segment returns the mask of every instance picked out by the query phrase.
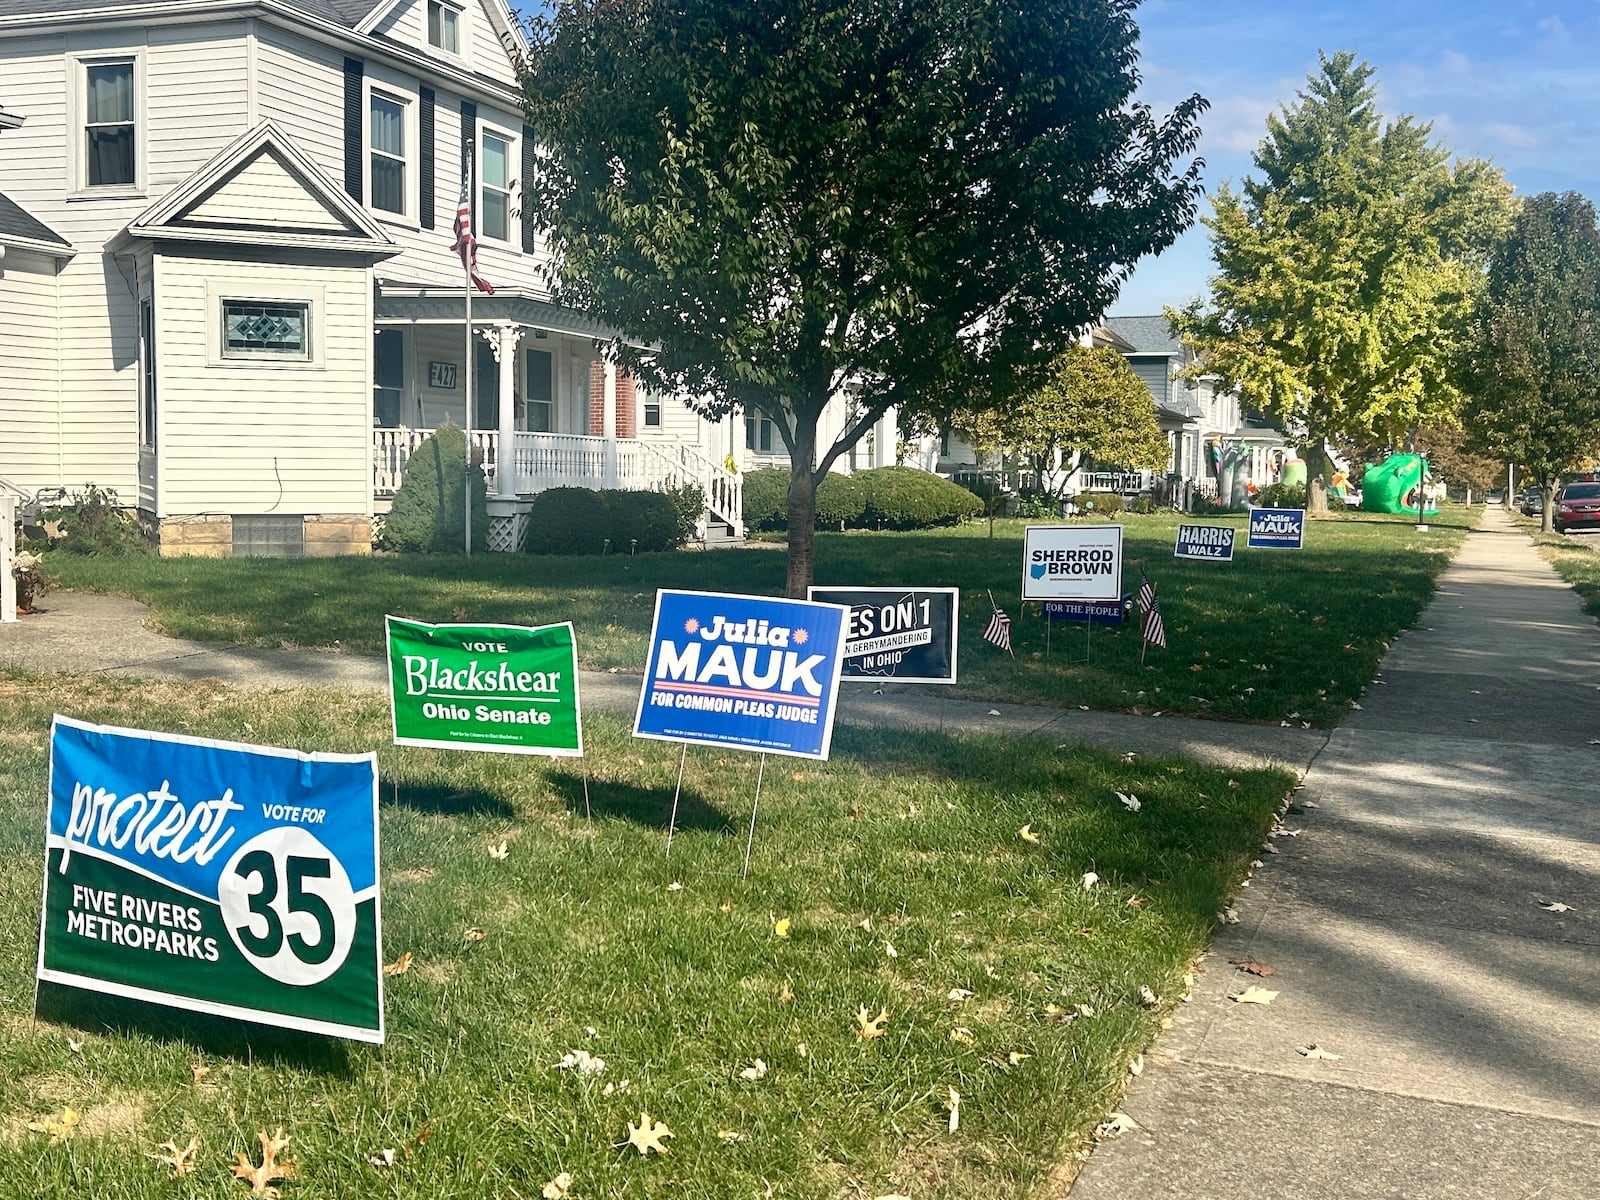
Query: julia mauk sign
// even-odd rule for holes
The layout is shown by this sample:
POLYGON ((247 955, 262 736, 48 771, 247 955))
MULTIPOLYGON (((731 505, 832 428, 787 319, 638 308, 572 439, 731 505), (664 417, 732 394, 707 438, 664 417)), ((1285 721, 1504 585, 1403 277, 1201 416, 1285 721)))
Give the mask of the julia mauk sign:
POLYGON ((1025 532, 1023 575, 1021 594, 1022 600, 1119 600, 1121 596, 1122 568, 1122 526, 1117 524, 1098 525, 1028 526, 1025 532))
POLYGON ((954 588, 915 589, 880 587, 811 587, 807 595, 812 600, 843 605, 849 609, 845 632, 843 678, 884 680, 900 683, 927 684, 954 684, 957 680, 957 618, 959 611, 959 590, 954 588))
POLYGON ((387 621, 391 706, 395 744, 575 757, 582 754, 582 730, 574 630, 570 622, 532 628, 504 625, 431 624, 390 616, 387 621))
POLYGON ((1273 548, 1298 549, 1303 547, 1305 509, 1286 509, 1256 508, 1250 510, 1247 546, 1254 548, 1273 548))
POLYGON ((45 880, 37 972, 38 979, 204 1013, 373 1043, 384 1041, 377 844, 377 769, 375 755, 318 754, 84 723, 59 715, 52 724, 45 880))
POLYGON ((847 609, 839 605, 728 594, 658 590, 649 655, 635 723, 634 736, 821 759, 828 758, 838 692, 847 609))

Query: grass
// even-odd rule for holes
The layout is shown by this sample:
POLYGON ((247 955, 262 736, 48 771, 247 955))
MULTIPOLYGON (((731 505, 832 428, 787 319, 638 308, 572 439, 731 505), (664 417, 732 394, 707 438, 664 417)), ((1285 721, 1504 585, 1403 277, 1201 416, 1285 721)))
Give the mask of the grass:
POLYGON ((1149 1041, 1293 781, 1285 772, 1219 773, 1182 760, 1137 759, 1037 742, 840 730, 829 764, 769 760, 749 879, 738 878, 756 766, 752 758, 692 750, 672 857, 662 855, 677 758, 674 746, 632 740, 620 720, 595 715, 586 723, 589 820, 577 762, 390 747, 382 699, 309 691, 251 693, 193 684, 0 673, 0 1114, 0 1177, 15 1196, 126 1198, 248 1195, 228 1174, 236 1151, 256 1151, 256 1130, 284 1127, 298 1172, 284 1196, 532 1198, 562 1170, 576 1176, 571 1196, 1025 1196, 1041 1188, 1117 1098, 1132 1060, 1149 1041), (30 1021, 50 713, 99 721, 321 750, 381 749, 384 958, 414 953, 411 969, 386 981, 389 1042, 384 1049, 310 1039, 50 988, 41 999, 49 1020, 30 1021), (614 1148, 643 1109, 676 1132, 665 1159, 614 1148), (198 1172, 178 1182, 146 1152, 201 1137, 198 1172), (78 1135, 57 1145, 25 1126, 68 1105, 84 1115, 78 1135), (579 1047, 607 1060, 603 1074, 583 1078, 552 1065, 579 1047), (852 1014, 888 1010, 884 1037, 860 1040, 852 1014), (949 1089, 961 1093, 959 1132, 948 1132, 949 1089), (1144 808, 1125 812, 1112 790, 1136 792, 1144 808), (760 1057, 770 1069, 760 1082, 739 1078, 760 1057), (788 938, 775 937, 773 917, 792 920, 788 938), (368 1161, 388 1148, 397 1155, 388 1169, 368 1161), (1036 846, 1017 836, 1025 823, 1042 835, 1036 846), (1163 998, 1154 1008, 1140 1002, 1141 985, 1163 998))
MULTIPOLYGON (((1142 668, 1137 623, 1118 629, 1062 624, 1047 634, 1036 605, 1018 611, 1023 521, 997 521, 992 540, 983 524, 933 532, 818 535, 816 577, 818 584, 959 586, 962 590, 961 690, 973 696, 1116 710, 1161 711, 1265 721, 1296 719, 1322 726, 1335 724, 1371 677, 1390 639, 1415 621, 1470 520, 1447 514, 1421 535, 1407 518, 1352 514, 1311 522, 1304 551, 1250 551, 1241 544, 1233 564, 1178 561, 1171 555, 1177 518, 1170 514, 1126 520, 1124 588, 1133 590, 1143 569, 1157 586, 1164 612, 1169 649, 1150 651, 1142 668), (979 641, 991 591, 1013 617, 1015 660, 979 641)), ((771 546, 710 554, 685 553, 599 559, 502 555, 314 560, 93 559, 53 554, 46 565, 64 587, 132 596, 152 606, 155 625, 176 636, 259 645, 339 646, 352 653, 380 655, 385 612, 431 621, 466 620, 531 624, 573 619, 584 666, 642 671, 656 588, 782 594, 785 556, 771 546)))
POLYGON ((1600 555, 1595 539, 1585 535, 1564 536, 1556 533, 1545 534, 1539 531, 1539 520, 1517 516, 1516 521, 1532 537, 1535 547, 1582 599, 1587 613, 1600 620, 1600 555))

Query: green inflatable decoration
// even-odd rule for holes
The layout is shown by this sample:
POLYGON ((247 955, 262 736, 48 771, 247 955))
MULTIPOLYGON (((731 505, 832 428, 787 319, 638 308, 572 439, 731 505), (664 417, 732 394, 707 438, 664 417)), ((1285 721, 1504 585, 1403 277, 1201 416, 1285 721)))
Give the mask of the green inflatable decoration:
MULTIPOLYGON (((1416 515, 1421 492, 1423 461, 1419 454, 1392 454, 1383 464, 1367 466, 1362 483, 1362 510, 1367 512, 1416 515)), ((1422 515, 1438 515, 1437 500, 1429 499, 1424 502, 1422 515)))
POLYGON ((1290 457, 1284 462, 1280 475, 1280 482, 1286 486, 1305 488, 1307 481, 1307 470, 1305 462, 1297 457, 1290 457))

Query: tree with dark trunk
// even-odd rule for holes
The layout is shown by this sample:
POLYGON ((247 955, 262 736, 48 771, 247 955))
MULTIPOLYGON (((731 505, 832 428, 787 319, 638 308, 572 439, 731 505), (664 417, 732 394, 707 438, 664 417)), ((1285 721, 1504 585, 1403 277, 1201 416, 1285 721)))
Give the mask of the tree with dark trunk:
POLYGON ((1195 217, 1199 163, 1191 160, 1204 101, 1192 96, 1162 120, 1131 99, 1138 84, 1133 0, 667 0, 566 0, 533 26, 534 54, 523 79, 527 111, 539 140, 523 212, 549 242, 552 296, 623 331, 608 351, 653 387, 682 394, 708 419, 742 412, 771 419, 790 457, 788 594, 801 596, 812 578, 816 481, 891 409, 946 414, 1029 391, 1084 325, 1099 318, 1138 259, 1165 248, 1195 217), (822 445, 818 422, 829 403, 847 406, 841 433, 822 445))

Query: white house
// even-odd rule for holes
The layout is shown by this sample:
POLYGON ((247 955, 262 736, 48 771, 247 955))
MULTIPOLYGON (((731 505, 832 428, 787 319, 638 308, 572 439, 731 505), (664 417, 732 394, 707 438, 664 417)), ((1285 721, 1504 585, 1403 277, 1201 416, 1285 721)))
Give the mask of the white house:
MULTIPOLYGON (((723 465, 758 466, 782 450, 762 421, 705 421, 673 397, 650 395, 603 361, 597 346, 614 334, 588 316, 552 305, 541 271, 548 257, 520 216, 520 179, 529 173, 533 132, 521 122, 516 66, 525 42, 505 0, 0 0, 0 477, 21 488, 109 486, 153 524, 163 553, 361 553, 420 437, 446 419, 468 427, 491 483, 491 546, 513 547, 531 494, 554 485, 653 487, 692 482, 706 489, 709 522, 741 534, 739 476, 723 465), (496 290, 473 298, 471 338, 452 230, 469 147, 480 273, 496 290)), ((881 424, 861 466, 893 460, 893 420, 881 424)))

